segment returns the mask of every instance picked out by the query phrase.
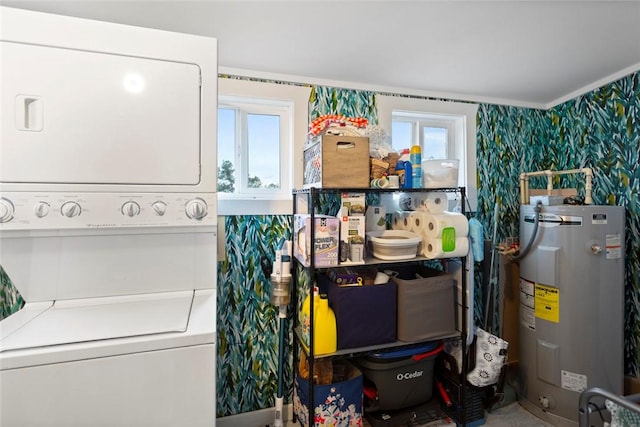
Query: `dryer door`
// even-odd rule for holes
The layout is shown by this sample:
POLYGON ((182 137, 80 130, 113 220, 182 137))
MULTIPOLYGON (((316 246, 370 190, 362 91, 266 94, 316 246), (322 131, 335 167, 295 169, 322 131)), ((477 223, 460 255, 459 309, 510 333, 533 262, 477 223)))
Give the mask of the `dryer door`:
POLYGON ((0 183, 106 184, 171 185, 194 185, 199 183, 201 158, 200 135, 200 68, 195 64, 96 52, 1 41, 0 48, 2 52, 0 97, 2 154, 0 173, 0 183))

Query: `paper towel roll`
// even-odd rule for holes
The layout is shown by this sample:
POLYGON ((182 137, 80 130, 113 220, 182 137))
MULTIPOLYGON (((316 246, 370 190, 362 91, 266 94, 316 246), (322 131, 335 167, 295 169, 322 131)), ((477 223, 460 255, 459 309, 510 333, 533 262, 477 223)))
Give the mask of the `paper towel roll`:
POLYGON ((394 196, 394 200, 396 201, 396 209, 403 211, 410 211, 415 209, 415 196, 409 193, 401 193, 396 196, 398 197, 394 196))
POLYGON ((429 219, 428 212, 424 211, 413 211, 409 213, 410 226, 409 231, 415 232, 420 235, 423 235, 423 231, 429 219))
POLYGON ((424 212, 422 226, 419 234, 424 233, 427 238, 441 238, 442 230, 447 227, 453 227, 455 230, 455 237, 467 237, 469 231, 468 220, 462 213, 446 212, 435 214, 428 212, 424 212))
POLYGON ((413 211, 407 211, 403 216, 403 230, 410 231, 411 231, 413 219, 415 212, 413 211))
POLYGON ((432 259, 447 258, 467 256, 469 249, 469 241, 468 237, 457 237, 455 240, 455 247, 453 251, 444 251, 442 245, 442 239, 436 238, 430 238, 422 243, 422 255, 427 258, 432 259))
POLYGON ((391 228, 395 230, 405 230, 405 225, 404 225, 406 214, 406 212, 402 211, 398 211, 392 214, 392 219, 391 228))
POLYGON ((414 205, 416 210, 427 211, 433 213, 441 213, 447 210, 448 206, 448 198, 447 193, 443 192, 429 192, 416 194, 415 195, 414 205))

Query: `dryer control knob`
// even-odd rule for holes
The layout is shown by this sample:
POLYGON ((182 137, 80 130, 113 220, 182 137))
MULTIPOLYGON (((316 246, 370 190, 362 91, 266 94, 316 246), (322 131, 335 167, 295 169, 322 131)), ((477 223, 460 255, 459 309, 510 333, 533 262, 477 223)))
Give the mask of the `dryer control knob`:
POLYGON ((0 198, 0 223, 7 223, 13 219, 14 209, 14 205, 9 199, 5 198, 0 198))
POLYGON ((72 201, 68 201, 63 204, 60 209, 61 215, 66 216, 64 217, 70 218, 78 216, 81 214, 82 210, 81 206, 76 202, 72 201))
POLYGON ((138 203, 134 201, 127 201, 122 205, 121 210, 122 214, 126 216, 131 217, 137 216, 140 212, 140 207, 138 203))
POLYGON ((154 213, 158 216, 163 216, 166 212, 167 208, 167 204, 165 202, 161 201, 157 201, 151 204, 154 213))
POLYGON ((48 215, 50 206, 47 202, 40 201, 35 205, 34 210, 35 215, 39 218, 43 218, 48 215))
POLYGON ((185 212, 188 218, 197 220, 201 220, 207 216, 208 212, 208 207, 206 201, 200 198, 196 198, 188 202, 185 207, 185 212))

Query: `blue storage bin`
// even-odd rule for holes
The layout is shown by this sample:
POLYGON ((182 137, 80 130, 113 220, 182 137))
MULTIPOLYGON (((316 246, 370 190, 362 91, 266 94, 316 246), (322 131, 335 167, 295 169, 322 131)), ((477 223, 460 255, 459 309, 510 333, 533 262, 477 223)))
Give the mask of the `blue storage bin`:
POLYGON ((397 292, 397 285, 392 282, 386 284, 355 286, 340 286, 333 282, 326 276, 320 274, 319 278, 321 291, 324 287, 328 295, 329 303, 336 316, 337 330, 337 349, 349 349, 396 342, 397 292))
POLYGON ((314 410, 311 420, 308 409, 309 397, 309 382, 300 376, 299 370, 296 372, 294 388, 294 411, 300 425, 310 427, 338 426, 343 427, 355 426, 359 427, 363 426, 363 377, 360 370, 346 360, 333 363, 340 363, 342 368, 346 370, 346 380, 325 385, 313 385, 313 404, 314 410))

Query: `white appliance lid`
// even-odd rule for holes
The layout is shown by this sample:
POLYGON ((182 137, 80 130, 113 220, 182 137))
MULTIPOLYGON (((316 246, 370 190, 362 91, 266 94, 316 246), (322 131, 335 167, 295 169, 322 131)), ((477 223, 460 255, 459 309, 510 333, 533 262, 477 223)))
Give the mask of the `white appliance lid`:
POLYGON ((26 316, 24 325, 3 332, 0 342, 0 352, 38 348, 66 344, 77 343, 173 332, 185 332, 188 325, 194 295, 193 291, 183 291, 155 294, 82 299, 58 301, 36 316, 26 316))

